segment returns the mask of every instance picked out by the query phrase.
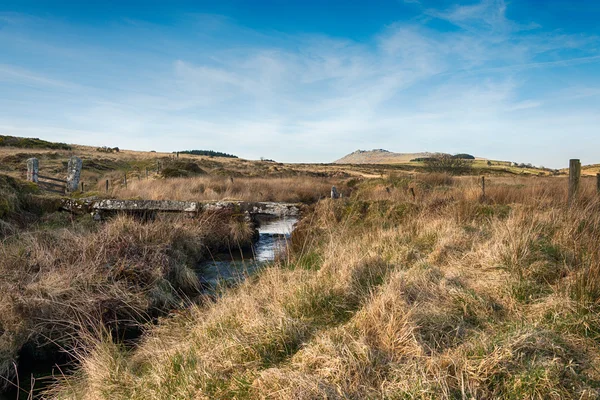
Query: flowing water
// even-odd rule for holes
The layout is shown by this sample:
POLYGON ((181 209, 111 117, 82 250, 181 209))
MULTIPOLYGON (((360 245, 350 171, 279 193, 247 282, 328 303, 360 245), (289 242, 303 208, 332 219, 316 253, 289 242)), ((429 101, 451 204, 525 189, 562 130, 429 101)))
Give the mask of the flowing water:
POLYGON ((297 221, 295 217, 287 217, 261 221, 258 231, 259 235, 250 252, 235 251, 225 254, 215 255, 212 260, 201 263, 198 267, 202 282, 207 291, 213 290, 220 285, 227 285, 236 283, 253 274, 266 263, 274 260, 276 256, 284 250, 297 221))

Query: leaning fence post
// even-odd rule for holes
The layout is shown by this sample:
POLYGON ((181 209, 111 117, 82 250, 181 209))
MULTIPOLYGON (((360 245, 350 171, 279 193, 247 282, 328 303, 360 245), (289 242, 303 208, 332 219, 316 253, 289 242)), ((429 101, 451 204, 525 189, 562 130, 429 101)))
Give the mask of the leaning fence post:
POLYGON ((39 169, 39 160, 36 158, 29 158, 27 161, 27 180, 33 182, 37 183, 38 181, 39 169))
POLYGON ((72 156, 68 162, 67 185, 67 191, 73 192, 77 190, 79 186, 80 177, 81 173, 82 165, 82 160, 76 156, 72 156))
POLYGON ((568 200, 569 206, 573 202, 576 195, 579 189, 581 173, 581 165, 579 159, 571 159, 569 166, 569 181, 568 196, 568 200))

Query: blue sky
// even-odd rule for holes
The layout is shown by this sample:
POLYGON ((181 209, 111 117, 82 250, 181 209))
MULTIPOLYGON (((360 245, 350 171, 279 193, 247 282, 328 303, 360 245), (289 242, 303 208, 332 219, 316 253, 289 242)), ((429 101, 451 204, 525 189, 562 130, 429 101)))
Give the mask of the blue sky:
POLYGON ((146 150, 214 149, 253 159, 264 157, 291 162, 329 162, 357 149, 383 148, 399 152, 444 151, 558 167, 566 166, 569 158, 581 158, 584 163, 600 162, 600 23, 600 1, 535 0, 431 1, 424 0, 322 1, 247 0, 193 1, 58 1, 0 0, 0 133, 74 143, 146 150))

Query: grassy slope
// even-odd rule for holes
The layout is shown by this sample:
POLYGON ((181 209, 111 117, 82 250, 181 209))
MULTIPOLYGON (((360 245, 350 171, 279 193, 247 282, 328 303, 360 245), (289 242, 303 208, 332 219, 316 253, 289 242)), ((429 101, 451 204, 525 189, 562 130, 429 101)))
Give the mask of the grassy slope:
POLYGON ((81 370, 59 386, 53 395, 68 399, 263 398, 299 399, 312 398, 598 398, 600 394, 600 253, 596 244, 600 233, 600 205, 591 184, 586 183, 579 202, 571 208, 564 207, 565 181, 561 178, 536 178, 522 182, 503 180, 491 184, 483 202, 475 180, 425 176, 414 182, 401 177, 357 183, 353 199, 321 201, 298 229, 291 254, 237 289, 228 291, 217 301, 167 319, 148 333, 142 345, 132 354, 105 338, 81 351, 81 370), (419 190, 416 202, 407 190, 411 184, 419 190))
MULTIPOLYGON (((16 138, 12 146, 0 146, 0 173, 24 179, 26 172, 26 160, 31 157, 40 158, 40 174, 64 179, 68 158, 72 155, 77 155, 83 159, 82 179, 88 191, 97 192, 92 194, 99 194, 104 191, 106 179, 110 181, 110 188, 119 188, 123 186, 124 174, 128 175, 128 183, 146 179, 146 168, 151 180, 167 177, 208 175, 221 178, 225 181, 232 177, 275 177, 286 178, 300 176, 312 178, 330 178, 337 179, 357 177, 374 178, 396 172, 404 171, 408 173, 423 171, 423 164, 418 162, 394 164, 358 164, 354 165, 338 164, 293 164, 180 154, 177 160, 169 153, 122 150, 117 153, 98 152, 94 147, 74 145, 67 145, 47 142, 32 139, 16 138), (26 145, 33 140, 36 146, 22 147, 14 147, 20 143, 26 145), (159 175, 157 167, 160 162, 162 171, 159 175)), ((485 160, 474 160, 474 174, 499 174, 536 175, 550 172, 533 169, 511 167, 509 163, 494 161, 490 167, 485 160)))
POLYGON ((126 172, 130 181, 146 178, 146 168, 151 179, 176 176, 192 176, 206 174, 225 178, 234 177, 287 177, 294 176, 331 177, 361 176, 372 173, 372 168, 360 166, 353 167, 333 165, 290 164, 219 157, 198 156, 181 153, 176 160, 173 154, 156 152, 143 152, 123 150, 117 153, 98 152, 94 147, 72 145, 72 150, 35 149, 11 147, 0 147, 0 172, 18 178, 24 178, 26 173, 26 160, 31 157, 40 158, 40 174, 63 178, 66 173, 66 164, 71 154, 83 158, 82 180, 86 182, 88 187, 95 187, 97 183, 103 184, 106 178, 117 185, 123 180, 123 176, 126 172), (162 173, 169 168, 174 171, 174 175, 162 173), (156 170, 159 162, 161 166, 161 174, 156 170), (194 164, 192 168, 185 164, 194 164))
POLYGON ((596 164, 592 165, 582 166, 582 175, 595 176, 600 173, 600 164, 596 164))
POLYGON ((50 142, 36 138, 28 138, 16 137, 12 136, 0 135, 0 147, 14 147, 18 148, 39 149, 69 150, 72 147, 64 143, 60 143, 50 142))
MULTIPOLYGON (((0 376, 10 378, 14 376, 20 352, 26 345, 35 349, 39 361, 58 352, 57 347, 72 348, 82 330, 104 326, 111 329, 123 329, 147 320, 151 316, 177 307, 186 295, 197 295, 199 286, 197 275, 190 269, 212 251, 249 245, 252 232, 239 216, 224 214, 206 214, 195 220, 173 219, 160 219, 147 223, 126 217, 116 218, 104 224, 95 224, 88 215, 78 216, 58 212, 53 200, 39 194, 35 187, 0 174, 0 322, 0 376)), ((8 383, 3 380, 0 387, 8 383)))

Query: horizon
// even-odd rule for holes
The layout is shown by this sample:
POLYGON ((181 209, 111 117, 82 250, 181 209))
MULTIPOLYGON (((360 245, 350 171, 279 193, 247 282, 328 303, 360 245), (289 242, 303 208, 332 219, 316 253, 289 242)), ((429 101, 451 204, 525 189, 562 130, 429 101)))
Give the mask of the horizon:
POLYGON ((359 149, 382 149, 402 153, 445 152, 563 169, 573 157, 585 164, 599 164, 596 148, 600 145, 600 75, 597 71, 600 60, 600 3, 588 1, 573 4, 565 0, 544 2, 487 0, 466 2, 413 0, 364 2, 357 1, 303 2, 264 1, 259 4, 237 0, 217 2, 85 2, 64 1, 46 2, 8 0, 0 8, 0 134, 95 146, 109 146, 132 150, 169 152, 198 149, 220 151, 248 159, 266 158, 289 163, 330 163, 359 149))

